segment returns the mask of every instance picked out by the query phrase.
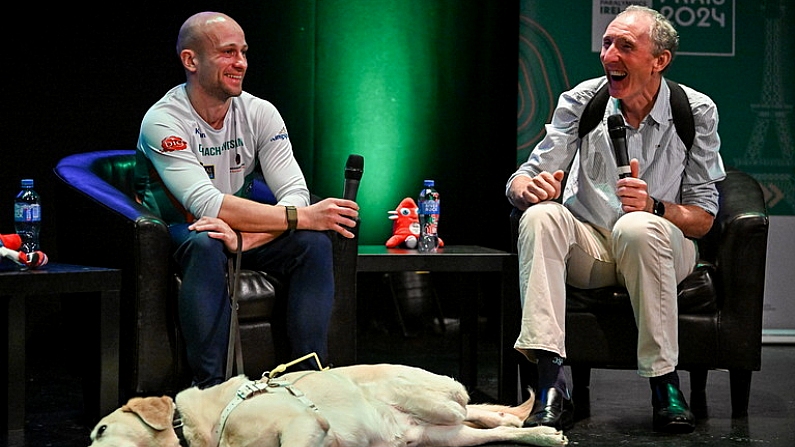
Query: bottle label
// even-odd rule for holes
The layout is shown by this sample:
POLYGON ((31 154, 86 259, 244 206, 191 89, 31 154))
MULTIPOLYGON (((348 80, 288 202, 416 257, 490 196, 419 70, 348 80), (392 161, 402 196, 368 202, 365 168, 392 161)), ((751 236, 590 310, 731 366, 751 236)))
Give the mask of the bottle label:
POLYGON ((421 232, 422 235, 429 235, 436 236, 438 232, 437 228, 438 228, 437 224, 432 220, 428 220, 430 221, 426 222, 421 232))
POLYGON ((41 218, 41 209, 40 205, 36 204, 32 204, 26 205, 16 204, 14 210, 15 222, 40 222, 41 218))
POLYGON ((436 200, 426 200, 421 202, 420 207, 420 211, 419 209, 420 214, 440 214, 440 202, 436 200))

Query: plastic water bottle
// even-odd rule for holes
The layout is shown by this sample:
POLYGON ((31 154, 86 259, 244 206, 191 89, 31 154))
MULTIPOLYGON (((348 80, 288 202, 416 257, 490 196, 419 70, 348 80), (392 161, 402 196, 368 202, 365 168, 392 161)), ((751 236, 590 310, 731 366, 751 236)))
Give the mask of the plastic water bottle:
POLYGON ((34 183, 33 179, 23 179, 21 182, 21 190, 15 198, 14 207, 14 213, 15 229, 22 241, 21 251, 28 253, 39 250, 39 237, 41 221, 41 208, 40 197, 37 192, 33 189, 34 183))
POLYGON ((421 252, 435 252, 439 245, 438 226, 440 215, 440 201, 439 194, 436 190, 434 180, 424 180, 424 187, 420 193, 418 203, 418 215, 420 226, 420 236, 417 249, 421 252))

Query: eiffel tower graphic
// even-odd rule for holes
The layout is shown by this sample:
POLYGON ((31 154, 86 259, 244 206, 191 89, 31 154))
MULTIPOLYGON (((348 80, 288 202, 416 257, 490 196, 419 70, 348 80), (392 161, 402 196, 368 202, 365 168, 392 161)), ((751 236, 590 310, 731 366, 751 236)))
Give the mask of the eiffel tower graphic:
POLYGON ((780 0, 761 1, 761 9, 765 19, 765 40, 762 89, 760 103, 751 105, 755 118, 746 153, 734 160, 738 167, 760 167, 767 173, 755 173, 754 177, 762 184, 768 205, 771 208, 783 200, 795 209, 795 163, 791 119, 793 106, 784 103, 782 84, 781 59, 781 47, 784 37, 783 32, 785 8, 780 0), (772 156, 764 156, 763 151, 769 131, 774 131, 778 141, 779 153, 772 156))

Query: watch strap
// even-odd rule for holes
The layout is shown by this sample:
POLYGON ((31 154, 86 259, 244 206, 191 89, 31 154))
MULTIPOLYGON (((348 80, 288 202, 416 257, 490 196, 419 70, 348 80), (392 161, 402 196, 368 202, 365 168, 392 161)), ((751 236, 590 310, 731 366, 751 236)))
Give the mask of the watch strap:
POLYGON ((289 206, 285 206, 286 217, 287 223, 287 230, 293 230, 297 229, 298 216, 296 207, 288 205, 289 206))
POLYGON ((657 198, 652 197, 653 203, 653 211, 652 209, 653 214, 658 216, 662 218, 665 213, 665 207, 664 203, 656 199, 657 198))

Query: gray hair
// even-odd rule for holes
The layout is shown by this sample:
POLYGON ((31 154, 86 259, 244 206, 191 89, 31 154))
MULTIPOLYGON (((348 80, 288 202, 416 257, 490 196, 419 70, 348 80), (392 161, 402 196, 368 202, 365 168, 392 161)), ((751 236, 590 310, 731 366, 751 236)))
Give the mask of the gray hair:
POLYGON ((668 50, 674 58, 679 45, 679 35, 671 22, 666 17, 656 10, 644 6, 636 5, 630 5, 618 15, 631 14, 644 14, 653 20, 650 30, 650 36, 652 43, 652 50, 655 57, 660 55, 663 51, 668 50))

